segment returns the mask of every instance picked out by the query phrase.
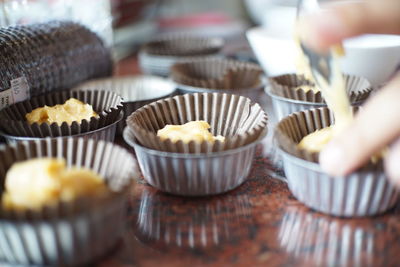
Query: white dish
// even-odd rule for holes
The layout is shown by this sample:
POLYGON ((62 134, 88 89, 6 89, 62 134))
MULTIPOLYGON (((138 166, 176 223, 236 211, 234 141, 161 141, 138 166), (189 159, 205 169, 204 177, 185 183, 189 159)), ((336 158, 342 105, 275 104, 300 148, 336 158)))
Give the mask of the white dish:
MULTIPOLYGON (((364 77, 370 81, 373 86, 378 86, 387 82, 400 66, 400 35, 385 35, 371 34, 349 39, 344 42, 346 54, 342 61, 342 69, 344 73, 364 77)), ((251 46, 261 65, 268 75, 272 76, 296 72, 295 66, 296 48, 291 32, 285 31, 279 31, 277 27, 264 28, 259 27, 248 30, 247 37, 251 46)))

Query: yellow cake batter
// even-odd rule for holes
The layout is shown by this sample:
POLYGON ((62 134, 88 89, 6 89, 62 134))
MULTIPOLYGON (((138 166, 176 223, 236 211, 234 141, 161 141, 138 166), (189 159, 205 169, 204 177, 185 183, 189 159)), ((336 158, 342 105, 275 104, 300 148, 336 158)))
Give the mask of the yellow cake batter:
POLYGON ((295 88, 295 90, 299 90, 301 89, 306 93, 310 91, 314 91, 312 92, 316 93, 320 91, 318 87, 310 85, 301 85, 303 86, 299 86, 295 88))
POLYGON ((220 141, 224 141, 225 137, 218 135, 219 136, 214 136, 209 132, 210 126, 206 121, 192 121, 182 125, 166 125, 163 129, 158 130, 157 135, 163 140, 170 138, 172 142, 176 142, 180 140, 185 143, 189 143, 190 141, 203 142, 203 141, 214 142, 218 140, 220 141))
POLYGON ((26 119, 30 124, 37 123, 47 123, 49 124, 56 123, 60 126, 64 121, 70 125, 76 120, 79 124, 83 119, 90 121, 91 117, 97 117, 98 115, 94 111, 91 105, 82 102, 74 98, 71 98, 63 104, 59 104, 54 106, 48 106, 40 107, 35 109, 31 112, 26 115, 26 119))
POLYGON ((80 196, 98 196, 107 193, 108 189, 99 175, 92 170, 81 168, 67 168, 65 160, 61 159, 45 158, 38 158, 16 163, 7 171, 5 185, 5 191, 2 197, 2 204, 4 208, 21 210, 22 209, 39 209, 45 205, 52 205, 60 201, 71 201, 80 196))
MULTIPOLYGON (((323 148, 330 140, 344 129, 352 120, 353 116, 349 99, 347 93, 344 79, 340 67, 339 57, 344 56, 344 51, 342 45, 337 45, 330 50, 333 58, 332 63, 332 79, 330 84, 321 76, 314 77, 318 80, 319 88, 315 88, 316 90, 320 90, 326 102, 329 109, 333 112, 335 119, 335 123, 333 126, 319 130, 308 135, 303 138, 298 145, 299 148, 311 151, 312 152, 320 152, 323 148)), ((296 40, 298 44, 299 54, 296 65, 299 73, 304 74, 306 78, 312 81, 316 84, 312 75, 308 60, 300 48, 300 39, 296 36, 296 40)), ((310 87, 308 90, 313 90, 310 87)))

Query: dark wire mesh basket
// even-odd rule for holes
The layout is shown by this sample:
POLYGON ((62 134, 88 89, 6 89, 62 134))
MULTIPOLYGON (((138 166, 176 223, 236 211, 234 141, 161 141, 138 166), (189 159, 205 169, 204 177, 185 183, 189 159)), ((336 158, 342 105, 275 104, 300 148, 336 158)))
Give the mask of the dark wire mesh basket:
POLYGON ((11 86, 10 81, 17 78, 25 77, 28 83, 30 90, 30 95, 34 96, 53 91, 67 89, 75 86, 82 81, 89 79, 112 75, 112 61, 110 52, 97 35, 85 27, 77 23, 66 21, 51 21, 46 23, 12 26, 0 28, 0 92, 9 89, 11 86))

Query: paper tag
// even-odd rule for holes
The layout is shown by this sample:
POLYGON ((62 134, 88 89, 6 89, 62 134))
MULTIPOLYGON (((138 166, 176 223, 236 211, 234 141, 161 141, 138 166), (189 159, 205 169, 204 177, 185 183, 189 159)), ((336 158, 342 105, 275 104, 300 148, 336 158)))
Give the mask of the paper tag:
POLYGON ((25 77, 21 77, 16 79, 11 80, 11 91, 12 89, 14 103, 20 102, 26 100, 30 98, 30 89, 27 81, 25 77))
POLYGON ((30 98, 30 89, 27 81, 25 77, 19 77, 19 78, 11 80, 10 82, 11 84, 11 88, 7 90, 0 92, 0 109, 2 109, 6 107, 15 103, 23 101, 30 98))
POLYGON ((0 110, 12 104, 13 102, 12 90, 10 89, 8 89, 8 90, 0 92, 0 110))

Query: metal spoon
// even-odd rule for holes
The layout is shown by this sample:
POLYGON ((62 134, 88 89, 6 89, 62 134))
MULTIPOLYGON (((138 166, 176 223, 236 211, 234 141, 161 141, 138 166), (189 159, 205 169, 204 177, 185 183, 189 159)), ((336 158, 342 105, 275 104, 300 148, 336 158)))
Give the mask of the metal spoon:
MULTIPOLYGON (((321 86, 321 78, 325 79, 326 84, 331 84, 332 78, 332 56, 331 52, 324 54, 318 53, 311 49, 306 46, 300 38, 300 47, 304 54, 308 59, 308 61, 311 71, 313 77, 318 86, 321 86)), ((297 19, 304 13, 314 12, 320 10, 319 1, 317 0, 299 0, 297 8, 297 19)))

